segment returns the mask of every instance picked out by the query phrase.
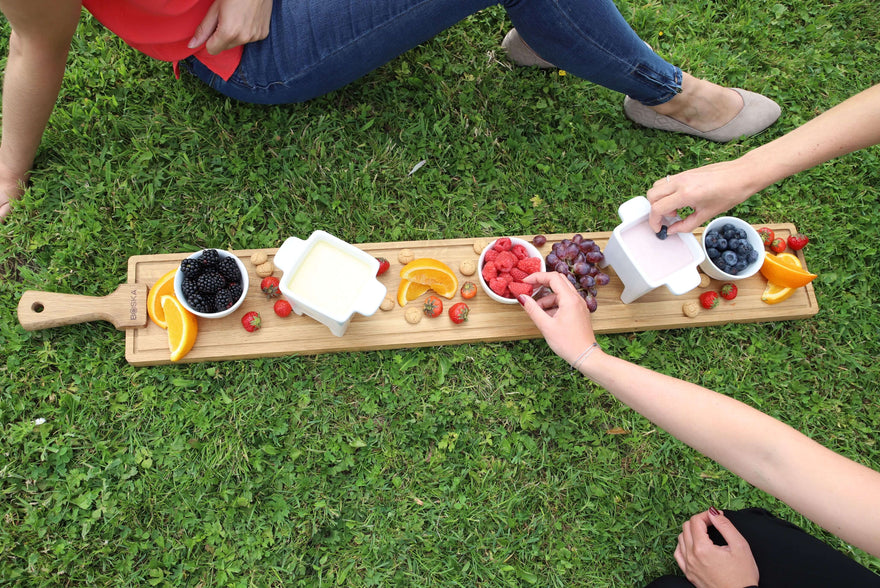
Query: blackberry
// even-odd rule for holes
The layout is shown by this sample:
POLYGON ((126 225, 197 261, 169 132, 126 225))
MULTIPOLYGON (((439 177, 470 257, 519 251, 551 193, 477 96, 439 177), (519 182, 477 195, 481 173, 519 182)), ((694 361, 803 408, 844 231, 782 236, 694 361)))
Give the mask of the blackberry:
POLYGON ((204 249, 201 255, 198 259, 203 268, 215 269, 220 261, 220 256, 216 249, 204 249))
POLYGON ((228 289, 232 294, 236 302, 241 296, 243 292, 243 287, 239 282, 233 282, 228 285, 228 289))
POLYGON ((241 274, 238 266, 234 258, 230 257, 226 257, 221 259, 218 265, 218 272, 229 282, 237 282, 241 280, 241 274))
POLYGON ((218 311, 224 311, 230 308, 234 305, 238 298, 234 296, 232 292, 227 288, 223 288, 218 291, 215 296, 215 305, 218 311))
POLYGON ((199 291, 196 279, 192 279, 188 277, 184 277, 181 284, 181 290, 185 299, 189 302, 192 296, 198 293, 199 291))
POLYGON ((196 278, 201 273, 202 269, 199 261, 193 258, 188 258, 181 261, 180 270, 186 278, 196 278))
POLYGON ((202 274, 197 279, 197 284, 199 292, 205 294, 215 294, 217 291, 226 286, 226 280, 218 272, 209 270, 202 274))
POLYGON ((186 299, 192 310, 203 313, 209 313, 213 312, 213 300, 208 296, 203 295, 199 293, 196 293, 186 299))

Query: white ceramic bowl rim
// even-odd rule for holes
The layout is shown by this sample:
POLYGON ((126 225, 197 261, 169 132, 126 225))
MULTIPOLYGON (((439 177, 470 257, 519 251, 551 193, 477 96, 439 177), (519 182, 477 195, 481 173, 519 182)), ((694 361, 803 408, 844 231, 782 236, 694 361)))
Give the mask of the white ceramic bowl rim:
MULTIPOLYGON (((485 293, 492 299, 503 304, 514 304, 519 302, 514 298, 508 298, 500 296, 491 290, 482 275, 482 270, 486 252, 494 246, 498 239, 495 239, 486 246, 480 254, 477 266, 478 280, 485 293)), ((526 240, 515 237, 509 237, 513 246, 519 244, 524 246, 528 252, 530 257, 535 257, 539 259, 541 263, 541 272, 547 271, 544 257, 534 245, 526 240)))
MULTIPOLYGON (((182 293, 182 288, 183 274, 178 270, 175 275, 174 282, 174 289, 175 295, 184 307, 187 310, 197 316, 211 319, 227 317, 240 307, 247 295, 249 286, 249 275, 247 269, 241 260, 235 255, 228 251, 214 248, 221 257, 230 257, 234 259, 242 275, 242 284, 243 291, 241 295, 234 305, 228 309, 224 311, 213 313, 205 313, 194 310, 188 303, 182 293)), ((188 256, 188 259, 193 258, 199 258, 206 249, 203 249, 188 256)))
POLYGON ((763 242, 755 229, 747 222, 737 217, 723 216, 714 219, 706 226, 701 236, 700 242, 706 257, 701 266, 704 272, 716 279, 731 281, 745 279, 757 273, 763 264, 765 253, 763 242), (705 237, 712 230, 716 230, 729 223, 746 231, 748 241, 758 253, 758 259, 747 266, 745 270, 735 275, 724 272, 713 263, 706 252, 705 237))

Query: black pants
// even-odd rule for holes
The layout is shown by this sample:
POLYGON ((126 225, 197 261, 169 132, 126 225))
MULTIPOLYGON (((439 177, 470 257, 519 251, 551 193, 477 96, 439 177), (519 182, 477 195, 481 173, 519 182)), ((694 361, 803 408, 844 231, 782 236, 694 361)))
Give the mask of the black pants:
MULTIPOLYGON (((763 509, 754 508, 724 513, 748 542, 759 569, 759 588, 791 587, 806 588, 880 588, 880 577, 848 557, 808 534, 797 526, 782 520, 763 509)), ((681 576, 663 576, 650 584, 647 588, 692 588, 693 584, 681 576)), ((715 529, 710 527, 710 536, 716 545, 726 545, 725 541, 715 529)))

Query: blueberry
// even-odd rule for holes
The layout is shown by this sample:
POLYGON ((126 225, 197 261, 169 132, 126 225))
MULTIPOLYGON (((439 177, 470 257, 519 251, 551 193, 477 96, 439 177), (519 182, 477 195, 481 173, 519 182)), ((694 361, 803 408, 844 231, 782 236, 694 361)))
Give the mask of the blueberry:
POLYGON ((713 260, 717 258, 721 255, 720 251, 714 247, 707 247, 706 252, 708 257, 713 260))
POLYGON ((735 265, 735 267, 738 272, 743 270, 747 267, 748 263, 745 259, 740 259, 735 265))
POLYGON ((705 237, 704 242, 707 248, 713 248, 717 247, 718 239, 719 241, 719 234, 715 231, 709 231, 705 237))
POLYGON ((724 263, 730 266, 736 265, 738 261, 738 257, 736 253, 728 250, 729 251, 724 251, 721 255, 722 259, 724 263))
POLYGON ((720 251, 724 251, 728 249, 728 243, 726 239, 722 237, 720 238, 719 238, 716 246, 720 251))
POLYGON ((730 223, 725 223, 721 228, 721 232, 723 233, 729 231, 735 230, 735 227, 730 223))
POLYGON ((748 257, 748 255, 754 250, 746 243, 740 245, 736 250, 737 254, 744 259, 748 257))
POLYGON ((729 273, 729 266, 726 265, 720 258, 714 261, 719 270, 723 271, 721 272, 729 273))
POLYGON ((731 250, 735 251, 738 249, 742 242, 741 240, 735 237, 731 237, 728 241, 728 249, 731 250))
POLYGON ((759 254, 757 250, 752 249, 748 254, 746 258, 748 263, 752 263, 758 260, 759 254))
POLYGON ((736 231, 737 235, 738 238, 743 239, 747 239, 747 234, 745 230, 741 229, 737 229, 736 231))

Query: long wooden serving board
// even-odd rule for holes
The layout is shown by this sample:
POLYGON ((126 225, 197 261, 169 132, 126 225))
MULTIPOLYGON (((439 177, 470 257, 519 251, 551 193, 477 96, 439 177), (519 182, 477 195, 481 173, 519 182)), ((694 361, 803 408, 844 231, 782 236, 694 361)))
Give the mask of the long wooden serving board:
MULTIPOLYGON (((519 304, 505 305, 492 300, 481 291, 467 303, 471 309, 468 321, 460 325, 453 324, 446 315, 433 319, 426 318, 414 325, 405 322, 403 308, 397 306, 389 311, 378 310, 370 317, 356 315, 344 337, 335 337, 325 326, 306 316, 277 317, 259 287, 260 280, 249 258, 257 249, 234 251, 244 262, 250 273, 250 287, 245 302, 233 315, 220 319, 199 319, 199 333, 194 347, 182 361, 193 362, 385 349, 539 338, 540 334, 519 304), (240 318, 251 309, 260 312, 264 328, 249 334, 240 325, 240 318)), ((787 300, 771 306, 760 300, 767 281, 759 274, 737 282, 739 293, 734 301, 724 301, 711 311, 703 310, 694 318, 685 317, 681 309, 685 302, 697 299, 703 287, 676 297, 662 286, 630 304, 621 303, 622 284, 609 266, 610 284, 599 288, 599 308, 591 317, 596 333, 630 332, 659 329, 686 328, 732 323, 760 322, 807 318, 819 312, 812 284, 798 290, 787 300)), ((456 271, 461 282, 468 280, 478 283, 477 274, 467 277, 460 274, 458 265, 466 259, 477 260, 474 244, 477 238, 356 244, 361 249, 375 256, 383 256, 391 261, 391 269, 379 278, 393 297, 397 293, 401 265, 397 254, 404 248, 411 249, 416 257, 430 257, 443 261, 456 271)), ((167 333, 150 321, 146 327, 126 330, 126 358, 132 365, 154 365, 170 363, 167 333)), ((128 282, 151 285, 192 252, 134 256, 129 259, 128 282)), ((782 239, 797 231, 792 224, 768 224, 782 239)), ((582 232, 584 237, 593 239, 604 249, 611 232, 582 232)), ((547 235, 548 241, 540 250, 545 256, 554 243, 573 234, 547 235)), ((452 300, 444 300, 445 307, 461 300, 459 294, 452 300)), ((721 282, 713 280, 707 288, 720 289, 721 282)), ((264 249, 271 259, 278 249, 264 249)), ((427 293, 409 305, 420 305, 427 293)), ((802 252, 797 252, 803 266, 807 266, 802 252)))

